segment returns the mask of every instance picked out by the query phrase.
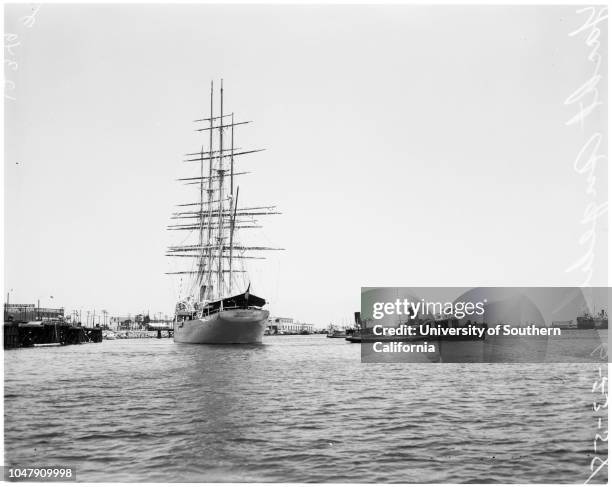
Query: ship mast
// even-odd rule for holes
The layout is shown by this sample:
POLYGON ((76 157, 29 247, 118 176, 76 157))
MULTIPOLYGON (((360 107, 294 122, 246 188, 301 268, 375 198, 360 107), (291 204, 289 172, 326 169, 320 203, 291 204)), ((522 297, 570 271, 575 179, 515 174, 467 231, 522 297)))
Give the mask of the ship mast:
MULTIPOLYGON (((210 224, 212 216, 212 205, 213 187, 212 189, 213 161, 212 157, 213 151, 213 129, 214 113, 213 109, 214 99, 214 88, 213 81, 211 81, 210 92, 210 106, 209 129, 209 156, 208 160, 209 164, 209 169, 207 203, 207 247, 210 247, 212 235, 212 228, 210 224)), ((206 295, 210 295, 209 288, 211 285, 211 271, 212 257, 211 252, 201 248, 202 256, 206 255, 207 259, 206 273, 206 295)), ((202 211, 201 217, 203 217, 203 213, 202 211)))
POLYGON ((231 295, 232 289, 232 284, 233 278, 232 280, 233 260, 233 242, 235 226, 235 222, 237 207, 239 191, 239 186, 236 192, 236 198, 234 203, 234 207, 230 222, 229 253, 229 292, 231 295))
POLYGON ((218 287, 218 299, 221 299, 224 293, 223 268, 223 250, 224 228, 224 222, 223 213, 224 205, 223 182, 224 178, 223 155, 223 129, 223 80, 221 80, 220 95, 220 118, 221 122, 219 128, 219 153, 218 184, 219 205, 218 216, 218 287))
POLYGON ((234 157, 258 152, 264 149, 244 150, 236 149, 234 141, 234 130, 236 126, 248 124, 249 121, 235 121, 233 112, 225 114, 223 81, 221 79, 219 116, 214 116, 214 86, 212 81, 210 87, 210 116, 194 122, 208 122, 207 126, 196 129, 197 132, 208 131, 208 152, 201 146, 199 152, 186 154, 185 162, 199 162, 199 177, 178 178, 187 185, 199 184, 199 201, 195 203, 185 203, 177 206, 182 207, 196 207, 196 211, 179 211, 172 214, 171 219, 181 220, 181 223, 167 226, 169 230, 197 231, 197 244, 183 244, 169 247, 166 255, 172 257, 197 258, 196 269, 167 273, 171 274, 196 274, 194 282, 198 287, 200 301, 213 297, 220 300, 233 292, 233 275, 246 272, 235 268, 235 259, 263 259, 264 257, 246 255, 246 251, 283 250, 268 247, 239 245, 236 240, 236 229, 261 228, 254 217, 279 213, 274 206, 238 207, 238 188, 234 194, 234 178, 249 173, 245 172, 234 172, 234 157), (226 127, 230 129, 230 148, 224 149, 224 131, 226 127), (214 147, 214 130, 218 130, 218 148, 214 147), (224 158, 229 158, 229 168, 226 169, 224 158), (208 173, 206 176, 204 164, 208 161, 208 173), (226 268, 224 259, 228 260, 226 268), (225 279, 228 274, 227 286, 225 279), (228 123, 224 122, 230 116, 228 123))
POLYGON ((237 209, 238 195, 238 189, 236 194, 236 198, 234 200, 234 124, 234 115, 232 111, 231 118, 231 137, 230 160, 230 204, 229 208, 231 213, 233 205, 233 211, 230 218, 229 254, 229 293, 232 294, 233 280, 233 276, 232 272, 233 268, 233 241, 235 225, 235 218, 237 209))
MULTIPOLYGON (((203 246, 204 224, 204 158, 204 150, 202 145, 200 156, 201 157, 200 166, 200 178, 201 176, 200 184, 200 216, 199 221, 200 225, 199 232, 199 243, 201 247, 203 246)), ((205 257, 205 253, 202 251, 199 261, 198 270, 199 272, 197 281, 198 283, 198 287, 200 287, 204 274, 205 257)))

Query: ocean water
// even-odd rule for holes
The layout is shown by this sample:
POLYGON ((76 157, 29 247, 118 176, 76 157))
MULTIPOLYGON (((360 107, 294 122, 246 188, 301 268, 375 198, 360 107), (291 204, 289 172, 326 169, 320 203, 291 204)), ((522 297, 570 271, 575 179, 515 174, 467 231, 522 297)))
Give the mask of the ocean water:
MULTIPOLYGON (((596 454, 607 458, 607 450, 600 441, 594 454, 593 441, 598 430, 598 414, 606 418, 607 410, 593 411, 593 383, 599 379, 598 364, 361 364, 359 345, 319 335, 265 337, 263 346, 221 346, 176 344, 170 339, 131 339, 63 347, 5 350, 5 465, 74 465, 79 481, 322 482, 423 482, 584 483, 591 473, 590 464, 596 454)), ((607 482, 606 468, 592 481, 607 482)))

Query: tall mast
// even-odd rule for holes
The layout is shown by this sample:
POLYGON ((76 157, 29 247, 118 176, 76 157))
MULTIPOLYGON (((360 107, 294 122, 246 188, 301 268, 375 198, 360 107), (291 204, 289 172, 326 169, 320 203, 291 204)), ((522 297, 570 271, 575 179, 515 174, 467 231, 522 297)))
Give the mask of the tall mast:
POLYGON ((235 227, 235 223, 237 208, 239 192, 239 186, 237 189, 235 201, 233 211, 230 207, 230 212, 232 212, 230 223, 229 251, 229 291, 231 295, 232 289, 232 285, 233 281, 232 277, 233 263, 233 239, 235 227))
POLYGON ((228 275, 229 281, 229 290, 230 296, 232 292, 233 276, 232 272, 233 268, 233 238, 235 226, 235 221, 237 205, 238 190, 234 200, 234 120, 234 115, 232 111, 231 118, 231 137, 230 160, 230 202, 229 209, 231 221, 230 222, 229 253, 229 271, 228 275), (233 206, 233 212, 232 209, 232 204, 233 206))
POLYGON ((230 164, 231 168, 230 177, 230 193, 233 201, 234 191, 233 193, 234 185, 233 181, 234 179, 234 115, 232 111, 231 118, 231 141, 230 164))
POLYGON ((223 191, 224 176, 223 165, 223 148, 224 150, 223 141, 223 79, 221 79, 220 96, 220 113, 219 136, 219 157, 218 180, 219 201, 218 214, 218 291, 220 300, 223 296, 224 291, 223 274, 223 219, 223 198, 224 200, 223 191))
MULTIPOLYGON (((204 223, 204 158, 204 148, 202 145, 200 155, 201 159, 200 164, 200 205, 199 228, 199 244, 201 248, 203 245, 204 223)), ((200 293, 201 285, 204 275, 204 263, 205 254, 202 250, 198 265, 198 275, 197 279, 198 287, 198 293, 200 293)))
MULTIPOLYGON (((212 197, 213 191, 212 186, 213 158, 209 157, 209 164, 208 192, 207 207, 208 211, 207 218, 207 247, 210 247, 212 235, 211 221, 212 213, 212 197)), ((211 81, 210 92, 210 114, 209 137, 209 155, 213 155, 213 128, 214 114, 213 110, 214 94, 214 88, 213 81, 211 81)), ((206 278, 207 294, 208 292, 208 288, 211 283, 212 261, 212 256, 210 250, 205 251, 202 247, 202 256, 207 255, 207 265, 206 270, 207 274, 206 278)))

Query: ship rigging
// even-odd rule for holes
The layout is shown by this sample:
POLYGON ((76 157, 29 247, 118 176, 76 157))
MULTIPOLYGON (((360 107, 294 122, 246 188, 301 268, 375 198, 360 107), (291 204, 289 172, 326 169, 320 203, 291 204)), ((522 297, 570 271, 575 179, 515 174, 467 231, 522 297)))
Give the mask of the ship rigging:
MULTIPOLYGON (((251 123, 251 121, 236 121, 234 112, 225 113, 223 81, 221 79, 219 111, 216 115, 214 111, 214 87, 212 81, 210 89, 210 113, 208 117, 195 120, 197 132, 206 134, 208 150, 202 145, 199 152, 186 153, 184 162, 188 164, 198 163, 199 171, 197 175, 178 179, 182 184, 198 187, 198 201, 181 203, 171 217, 174 222, 168 226, 168 230, 189 232, 187 239, 196 237, 194 241, 168 247, 166 255, 191 264, 188 268, 168 273, 185 276, 188 283, 186 297, 177 304, 177 321, 182 322, 181 328, 189 322, 206 319, 227 309, 260 309, 266 301, 250 293, 250 286, 244 261, 251 259, 264 259, 257 252, 283 249, 239 243, 238 230, 261 228, 257 217, 279 214, 275 206, 239 206, 240 188, 237 184, 237 178, 249 173, 235 171, 238 158, 260 152, 265 149, 251 149, 237 148, 235 144, 236 127, 251 123), (242 294, 233 294, 241 287, 242 294)), ((214 325, 232 327, 227 323, 229 315, 216 317, 225 322, 214 325)), ((241 339, 236 343, 246 343, 241 339)))

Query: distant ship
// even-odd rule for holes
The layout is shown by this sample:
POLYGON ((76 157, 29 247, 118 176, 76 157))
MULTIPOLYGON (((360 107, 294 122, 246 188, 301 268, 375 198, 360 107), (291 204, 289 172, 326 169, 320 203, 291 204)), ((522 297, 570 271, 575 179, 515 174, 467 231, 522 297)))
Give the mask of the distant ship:
POLYGON ((595 317, 595 324, 596 328, 603 329, 608 329, 608 317, 607 312, 604 311, 606 310, 601 310, 600 314, 595 317))
POLYGON ((595 325, 593 317, 590 313, 586 312, 581 316, 578 316, 576 319, 577 328, 580 329, 594 329, 595 325))
POLYGON ((209 117, 194 121, 205 123, 196 131, 207 133, 208 150, 187 154, 185 162, 198 164, 199 176, 178 179, 188 185, 195 185, 200 199, 196 202, 177 205, 183 209, 171 216, 181 223, 168 226, 169 230, 184 231, 188 234, 179 246, 169 246, 167 255, 190 263, 187 269, 167 273, 187 276, 185 281, 181 280, 184 296, 176 305, 173 327, 175 342, 211 344, 240 344, 261 343, 270 311, 264 309, 266 300, 251 293, 243 262, 247 259, 263 259, 247 251, 280 250, 267 247, 239 245, 238 229, 260 228, 253 216, 278 214, 274 206, 238 207, 239 187, 234 185, 234 177, 247 173, 235 171, 235 157, 258 152, 264 149, 252 150, 236 149, 234 143, 234 127, 250 122, 234 122, 234 113, 224 113, 223 100, 223 82, 221 81, 219 114, 215 115, 213 108, 214 90, 211 82, 209 117), (241 288, 242 292, 235 294, 236 288, 241 288), (187 244, 189 237, 196 240, 187 244), (229 142, 225 132, 229 132, 229 142))
POLYGON ((576 318, 577 328, 580 329, 608 329, 608 316, 606 311, 602 309, 599 314, 594 316, 590 313, 585 311, 583 315, 576 318))

